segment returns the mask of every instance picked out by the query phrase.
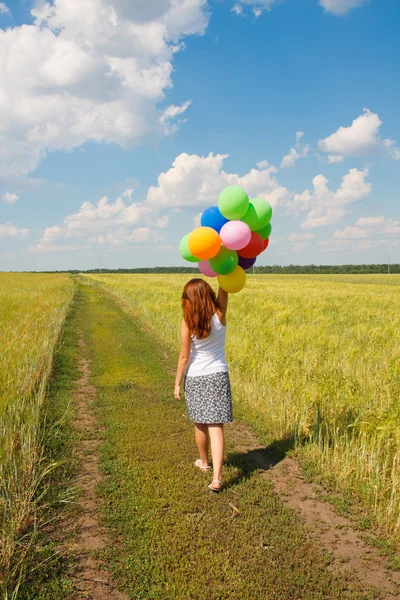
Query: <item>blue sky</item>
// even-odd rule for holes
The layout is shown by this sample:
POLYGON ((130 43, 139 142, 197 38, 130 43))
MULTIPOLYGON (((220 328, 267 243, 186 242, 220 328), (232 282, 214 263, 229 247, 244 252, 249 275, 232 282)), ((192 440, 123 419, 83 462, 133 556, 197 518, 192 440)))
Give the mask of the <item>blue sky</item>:
POLYGON ((399 197, 400 171, 400 42, 398 36, 400 9, 397 0, 301 0, 263 1, 150 0, 141 7, 127 0, 57 0, 52 3, 8 0, 0 5, 0 270, 84 269, 98 267, 100 255, 104 268, 185 264, 178 254, 179 238, 195 227, 202 210, 217 202, 219 192, 228 184, 241 184, 252 197, 263 196, 274 206, 273 229, 270 245, 257 264, 329 264, 400 261, 400 220, 399 197))

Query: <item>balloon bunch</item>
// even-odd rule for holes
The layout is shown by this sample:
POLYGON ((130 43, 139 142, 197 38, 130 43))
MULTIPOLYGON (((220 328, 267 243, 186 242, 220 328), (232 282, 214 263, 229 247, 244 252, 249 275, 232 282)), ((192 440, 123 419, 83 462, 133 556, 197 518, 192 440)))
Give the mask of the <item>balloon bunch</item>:
POLYGON ((251 268, 256 262, 256 257, 268 247, 271 229, 272 208, 268 202, 260 198, 249 200, 247 193, 240 186, 229 186, 223 190, 219 197, 218 206, 213 206, 206 209, 201 216, 201 225, 183 238, 180 243, 180 254, 189 262, 197 262, 200 272, 209 277, 218 277, 218 283, 226 292, 233 293, 241 291, 246 283, 246 270, 251 268))

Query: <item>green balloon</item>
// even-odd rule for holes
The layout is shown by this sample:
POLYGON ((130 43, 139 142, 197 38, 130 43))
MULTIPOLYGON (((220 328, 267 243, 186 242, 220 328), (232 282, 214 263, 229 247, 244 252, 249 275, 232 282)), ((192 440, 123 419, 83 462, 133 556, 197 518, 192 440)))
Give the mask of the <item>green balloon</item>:
POLYGON ((271 223, 268 223, 265 227, 261 229, 256 231, 262 238, 264 240, 270 237, 270 236, 272 229, 271 223))
POLYGON ((247 193, 240 186, 229 186, 222 191, 219 197, 218 203, 218 207, 221 213, 226 219, 233 220, 240 220, 245 214, 249 205, 249 199, 247 193))
POLYGON ((190 234, 190 233, 183 237, 180 243, 179 248, 180 253, 184 259, 190 262, 194 262, 198 263, 201 259, 195 257, 190 251, 188 245, 188 241, 190 234))
POLYGON ((230 250, 223 246, 222 245, 219 253, 214 257, 209 260, 209 265, 214 271, 220 275, 227 275, 234 271, 238 264, 238 255, 236 251, 230 250))
POLYGON ((256 198, 250 201, 248 209, 245 215, 240 219, 244 222, 249 226, 252 231, 257 231, 264 228, 268 224, 272 217, 272 208, 268 202, 261 198, 256 198))

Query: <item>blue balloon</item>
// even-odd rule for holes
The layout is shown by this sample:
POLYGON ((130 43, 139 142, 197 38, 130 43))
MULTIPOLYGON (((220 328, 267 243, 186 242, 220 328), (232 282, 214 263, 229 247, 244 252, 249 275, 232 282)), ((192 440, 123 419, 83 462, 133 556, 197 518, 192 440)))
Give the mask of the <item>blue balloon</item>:
POLYGON ((215 230, 219 233, 224 224, 226 224, 229 220, 224 217, 219 210, 218 206, 213 206, 206 209, 203 213, 201 217, 201 226, 209 227, 215 230))

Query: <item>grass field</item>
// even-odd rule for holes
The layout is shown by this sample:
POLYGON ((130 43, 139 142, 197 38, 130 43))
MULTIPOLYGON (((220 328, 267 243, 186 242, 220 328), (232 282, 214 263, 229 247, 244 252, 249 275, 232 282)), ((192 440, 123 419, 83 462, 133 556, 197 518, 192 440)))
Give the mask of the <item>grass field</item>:
POLYGON ((11 582, 16 583, 23 569, 25 559, 31 545, 37 511, 40 501, 38 494, 39 485, 51 467, 42 457, 42 406, 46 393, 47 384, 52 367, 55 349, 74 291, 74 281, 67 275, 16 274, 0 273, 0 280, 0 439, 0 580, 3 597, 7 597, 6 592, 11 582))
MULTIPOLYGON (((293 439, 300 456, 331 484, 362 501, 378 524, 398 542, 400 538, 400 426, 398 418, 400 407, 400 276, 285 276, 250 276, 244 292, 230 298, 228 344, 227 351, 233 386, 236 415, 253 425, 266 441, 293 439)), ((186 275, 92 275, 91 279, 102 283, 123 299, 127 309, 131 308, 154 333, 176 354, 179 350, 180 296, 183 285, 190 278, 186 275)))

